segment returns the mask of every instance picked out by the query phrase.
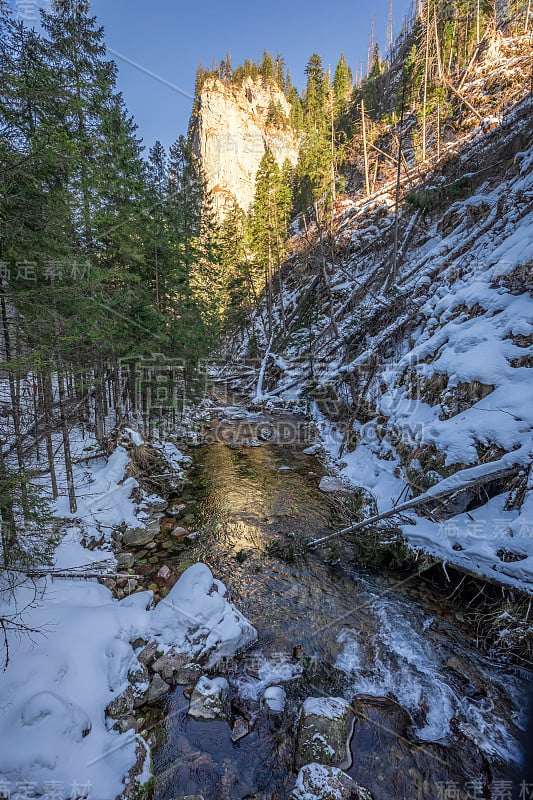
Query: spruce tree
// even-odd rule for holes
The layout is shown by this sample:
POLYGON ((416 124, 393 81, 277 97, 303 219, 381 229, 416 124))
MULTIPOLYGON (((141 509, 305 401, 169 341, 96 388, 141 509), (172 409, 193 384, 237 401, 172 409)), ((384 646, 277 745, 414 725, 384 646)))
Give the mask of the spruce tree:
POLYGON ((324 71, 321 58, 317 53, 313 53, 306 66, 305 71, 307 78, 307 82, 305 94, 305 115, 306 125, 309 131, 316 131, 325 126, 326 121, 325 112, 329 88, 327 75, 324 71))
POLYGON ((102 123, 104 111, 112 106, 116 77, 116 67, 114 63, 105 59, 104 28, 97 26, 95 17, 89 16, 90 4, 84 0, 54 0, 52 11, 42 15, 43 27, 48 37, 49 61, 55 71, 62 77, 63 91, 61 91, 63 123, 74 148, 76 169, 73 178, 71 195, 82 247, 88 255, 96 246, 94 226, 94 214, 98 204, 95 199, 103 188, 104 178, 102 170, 102 142, 104 138, 102 123))
POLYGON ((353 83, 353 78, 351 70, 347 63, 345 55, 342 52, 335 71, 333 84, 334 96, 334 111, 336 120, 340 119, 347 111, 348 101, 351 94, 353 83))
POLYGON ((284 183, 283 174, 270 150, 266 150, 260 164, 256 179, 256 186, 253 206, 248 222, 249 237, 254 259, 255 267, 251 272, 255 290, 259 291, 263 284, 266 284, 268 319, 268 339, 272 334, 274 327, 272 296, 274 274, 280 267, 284 259, 286 250, 286 231, 287 219, 291 204, 290 188, 284 183))

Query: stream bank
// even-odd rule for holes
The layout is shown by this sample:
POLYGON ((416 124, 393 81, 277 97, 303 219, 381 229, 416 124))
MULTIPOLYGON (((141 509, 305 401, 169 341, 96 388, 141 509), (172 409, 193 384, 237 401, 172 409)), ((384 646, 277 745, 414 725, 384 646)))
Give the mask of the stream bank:
MULTIPOLYGON (((433 800, 445 786, 456 787, 463 798, 477 785, 483 798, 493 796, 498 781, 517 778, 519 728, 528 682, 500 658, 490 659, 474 647, 475 633, 439 592, 403 573, 376 574, 352 561, 328 561, 307 549, 308 541, 330 530, 335 520, 335 503, 317 487, 325 471, 315 456, 305 453, 313 435, 305 418, 285 412, 275 415, 228 407, 212 409, 204 421, 203 438, 212 440, 192 450, 193 463, 184 490, 170 500, 172 524, 187 532, 177 542, 170 534, 170 523, 163 524, 152 555, 143 552, 149 580, 166 566, 173 578, 199 560, 228 586, 228 598, 258 630, 258 641, 251 649, 202 673, 227 682, 221 714, 210 720, 193 718, 189 703, 198 673, 142 711, 142 727, 153 750, 155 800, 199 794, 204 800, 286 799, 295 782, 300 711, 307 697, 343 697, 353 706, 355 720, 346 772, 379 800, 413 797, 433 800), (267 699, 272 689, 284 692, 282 710, 273 710, 267 699)), ((327 748, 315 757, 327 762, 327 748)), ((161 597, 166 587, 156 584, 161 597)))

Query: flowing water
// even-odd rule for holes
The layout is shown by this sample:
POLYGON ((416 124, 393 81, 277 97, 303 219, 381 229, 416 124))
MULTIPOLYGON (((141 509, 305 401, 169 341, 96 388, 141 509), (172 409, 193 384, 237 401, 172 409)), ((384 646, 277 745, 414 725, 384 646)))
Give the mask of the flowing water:
POLYGON ((189 504, 181 523, 201 534, 183 555, 183 568, 200 559, 227 585, 229 598, 259 631, 257 645, 218 670, 228 678, 232 692, 232 714, 250 719, 251 733, 233 745, 230 725, 223 721, 196 721, 187 715, 187 702, 180 687, 165 702, 166 722, 154 751, 157 800, 199 793, 207 800, 285 799, 294 781, 294 741, 299 708, 306 696, 334 695, 353 700, 357 720, 353 737, 350 776, 371 789, 376 800, 408 798, 488 797, 498 781, 516 779, 517 745, 529 682, 510 667, 489 659, 472 644, 472 633, 447 605, 410 575, 375 575, 344 559, 340 564, 327 563, 323 553, 310 551, 306 543, 329 530, 335 521, 333 505, 317 487, 323 470, 316 458, 303 454, 309 432, 303 418, 283 416, 227 421, 210 427, 214 442, 196 450, 191 483, 179 500, 189 504), (289 700, 282 715, 269 714, 260 704, 265 687, 283 684, 289 700), (255 448, 244 442, 266 429, 270 440, 255 448))

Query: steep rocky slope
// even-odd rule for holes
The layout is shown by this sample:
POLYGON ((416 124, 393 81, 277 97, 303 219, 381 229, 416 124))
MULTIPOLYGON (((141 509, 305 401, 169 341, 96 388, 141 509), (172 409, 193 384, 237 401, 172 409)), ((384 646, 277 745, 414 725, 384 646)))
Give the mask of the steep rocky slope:
MULTIPOLYGON (((500 46, 489 70, 486 61, 472 72, 471 91, 488 99, 497 79, 513 93, 506 107, 497 91, 495 108, 487 100, 483 110, 491 124, 469 124, 442 159, 418 181, 406 180, 406 196, 400 207, 398 272, 394 280, 389 279, 394 245, 394 186, 385 184, 372 197, 348 196, 337 205, 332 238, 321 245, 314 230, 293 239, 293 255, 283 267, 284 295, 276 299, 278 331, 267 358, 264 379, 257 396, 272 402, 290 399, 304 401, 319 424, 322 439, 342 475, 371 494, 380 512, 389 509, 400 500, 455 485, 494 471, 494 480, 455 494, 444 503, 429 505, 399 522, 410 547, 421 549, 455 565, 533 591, 533 379, 533 138, 530 94, 517 101, 516 53, 508 42, 509 57, 504 61, 500 46)), ((233 349, 232 357, 248 358, 259 339, 261 359, 268 348, 257 316, 254 335, 233 349)))
POLYGON ((297 162, 299 149, 299 136, 291 129, 289 119, 290 107, 282 91, 274 84, 265 85, 260 77, 256 82, 250 78, 245 78, 241 86, 229 85, 210 75, 203 85, 193 124, 193 146, 200 159, 217 216, 221 218, 235 199, 244 212, 248 212, 254 197, 256 172, 267 148, 271 151, 281 168, 286 159, 293 165, 297 162), (280 120, 273 120, 269 114, 272 108, 276 108, 280 120))

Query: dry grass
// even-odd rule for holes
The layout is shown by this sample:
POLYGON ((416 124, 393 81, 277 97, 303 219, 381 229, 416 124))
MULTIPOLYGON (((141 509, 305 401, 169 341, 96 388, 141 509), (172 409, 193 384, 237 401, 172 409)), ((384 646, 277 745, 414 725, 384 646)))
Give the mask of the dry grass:
POLYGON ((151 492, 155 491, 160 494, 165 494, 176 489, 176 473, 160 451, 149 445, 144 444, 137 446, 132 446, 129 452, 130 460, 128 471, 128 475, 135 478, 143 488, 151 492))
POLYGON ((477 626, 480 637, 488 640, 493 647, 517 656, 529 662, 533 661, 533 649, 532 598, 519 600, 514 602, 507 598, 495 609, 489 613, 480 615, 477 626))

